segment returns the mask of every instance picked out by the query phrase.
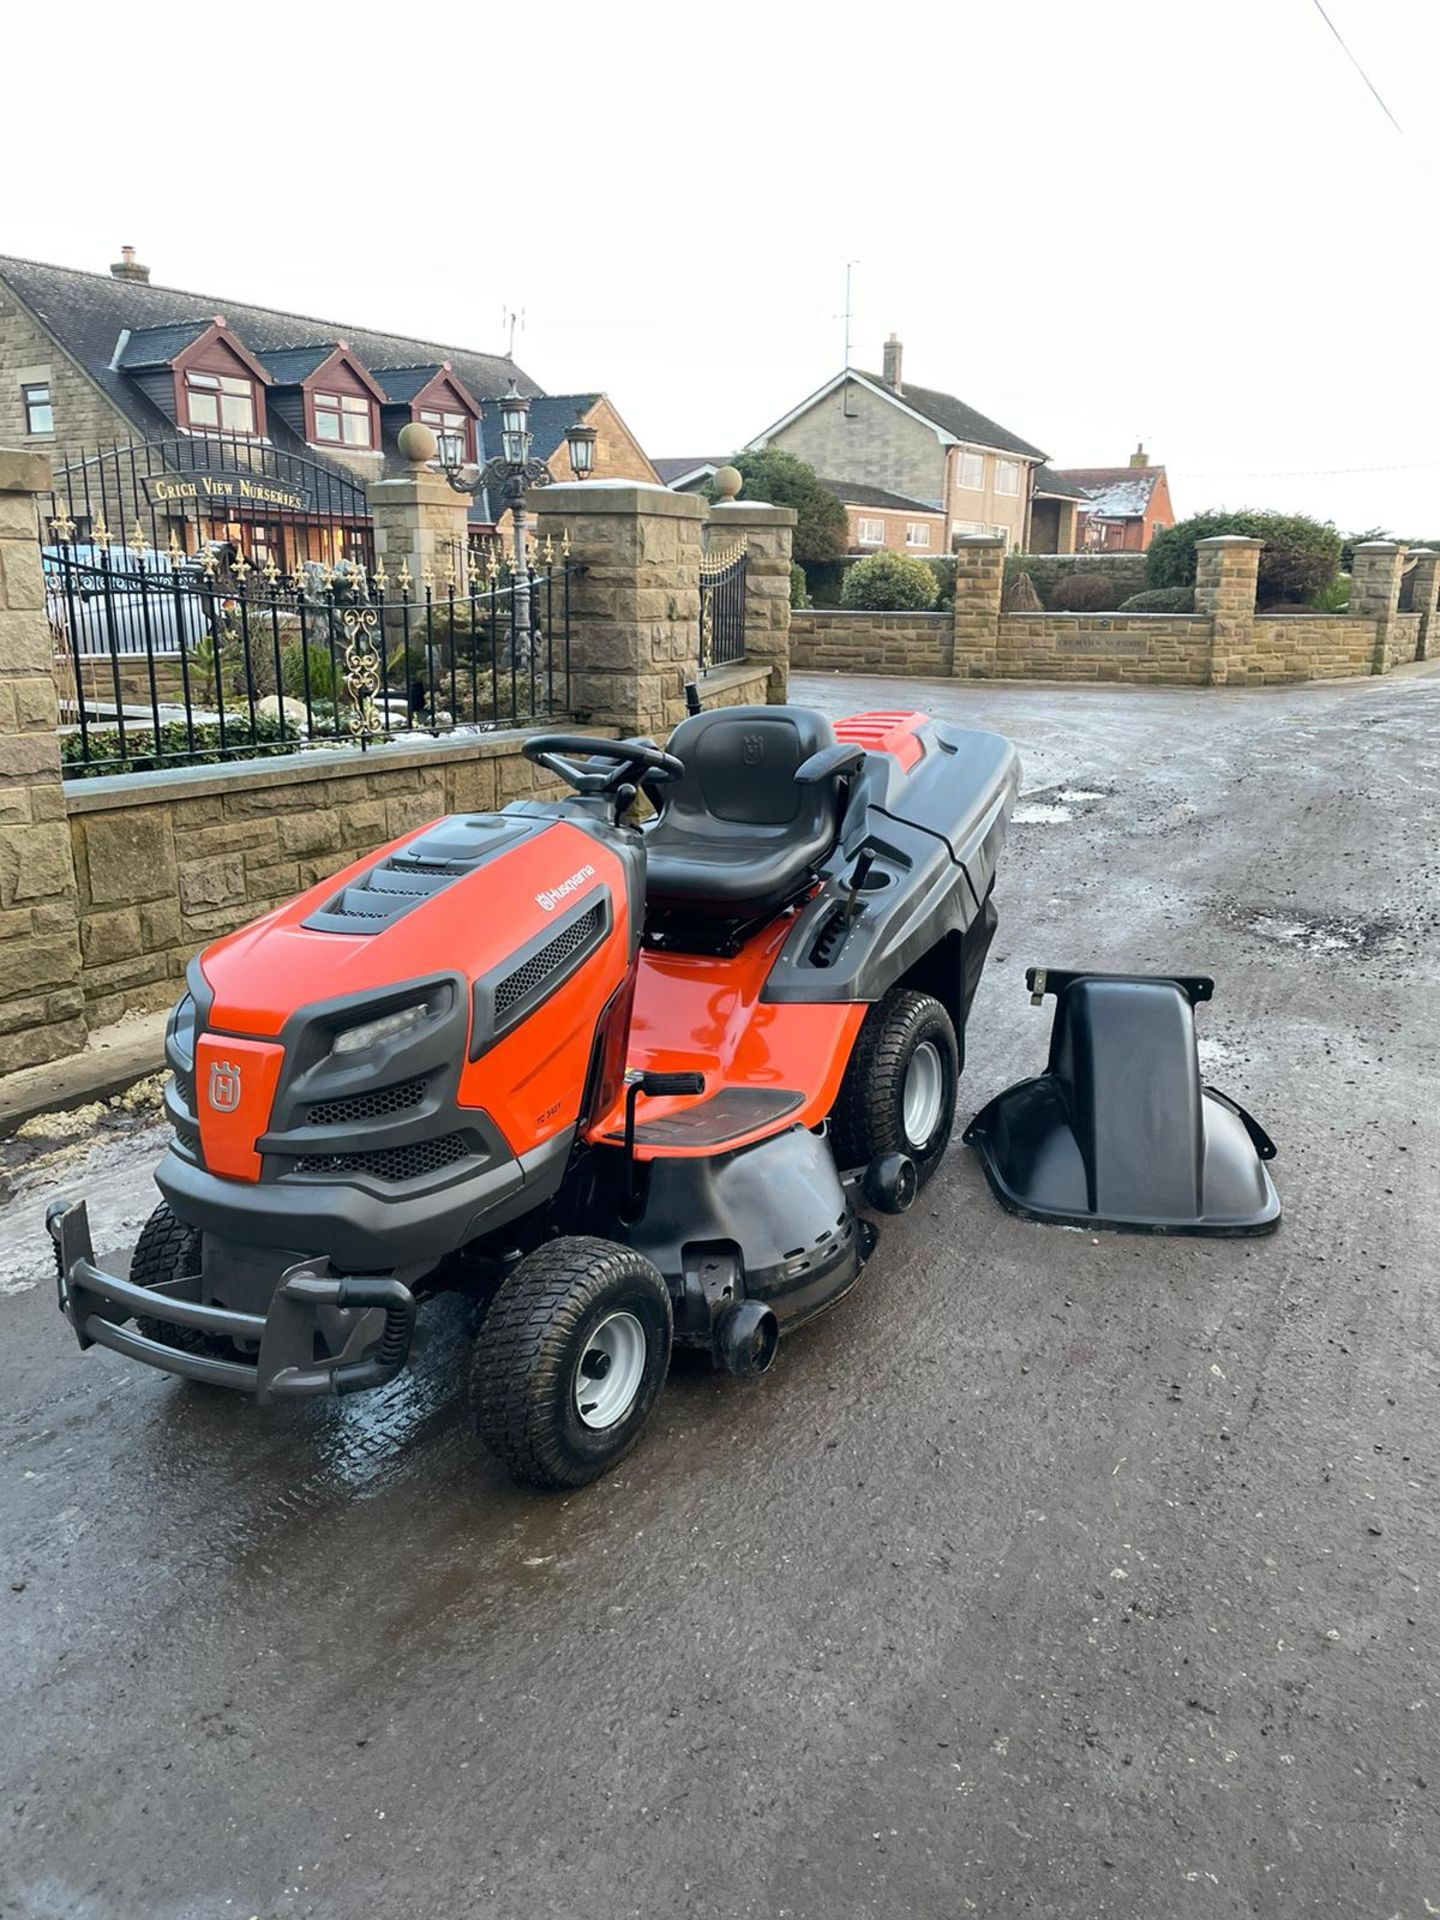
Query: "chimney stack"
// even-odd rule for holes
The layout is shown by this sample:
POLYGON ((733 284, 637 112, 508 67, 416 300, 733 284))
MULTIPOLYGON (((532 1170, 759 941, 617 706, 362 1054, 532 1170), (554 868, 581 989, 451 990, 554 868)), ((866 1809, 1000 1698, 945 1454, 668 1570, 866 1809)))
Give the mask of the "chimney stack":
POLYGON ((1149 457, 1143 443, 1139 441, 1135 450, 1129 458, 1129 468, 1134 469, 1143 469, 1149 466, 1149 457))
POLYGON ((111 264, 110 269, 112 276, 118 279, 146 283, 150 281, 150 269, 136 260, 134 246, 126 245, 121 248, 121 261, 111 264))
POLYGON ((903 348, 898 336, 892 331, 883 348, 883 380, 885 385, 898 395, 903 392, 901 377, 902 356, 903 348))

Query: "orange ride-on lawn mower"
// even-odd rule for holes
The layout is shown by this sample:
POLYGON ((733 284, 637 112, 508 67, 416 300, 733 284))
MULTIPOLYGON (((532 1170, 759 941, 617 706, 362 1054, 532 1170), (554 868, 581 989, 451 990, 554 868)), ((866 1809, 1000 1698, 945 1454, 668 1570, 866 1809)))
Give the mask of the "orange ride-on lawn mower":
POLYGON ((583 1485, 617 1461, 640 1436, 677 1346, 701 1349, 737 1374, 765 1371, 779 1339, 850 1289, 876 1240, 869 1211, 903 1211, 949 1144, 969 1009, 995 927, 991 885, 1020 773, 1010 742, 906 713, 865 713, 836 725, 800 706, 702 712, 679 725, 668 746, 555 734, 530 739, 524 752, 574 789, 567 798, 448 818, 407 835, 200 954, 168 1028, 170 1146, 156 1174, 163 1199, 141 1233, 126 1280, 96 1267, 83 1202, 50 1208, 62 1307, 79 1337, 184 1377, 270 1398, 338 1394, 385 1384, 406 1365, 418 1303, 443 1289, 468 1289, 482 1306, 471 1381, 480 1436, 521 1479, 550 1488, 583 1485), (643 829, 628 823, 640 789, 658 810, 643 829))

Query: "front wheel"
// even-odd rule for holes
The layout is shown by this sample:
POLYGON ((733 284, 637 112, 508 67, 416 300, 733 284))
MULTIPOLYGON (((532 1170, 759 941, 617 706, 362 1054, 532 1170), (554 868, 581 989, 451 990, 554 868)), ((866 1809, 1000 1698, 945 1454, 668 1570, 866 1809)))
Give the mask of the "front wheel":
POLYGON ((958 1083, 958 1052, 953 1025, 944 1005, 930 995, 897 986, 870 1009, 861 1028, 831 1118, 835 1156, 840 1167, 867 1166, 882 1156, 903 1154, 913 1161, 919 1185, 931 1177, 948 1143, 953 1125, 958 1083))
POLYGON ((505 1280, 485 1317, 472 1361, 471 1393, 479 1436, 518 1480, 545 1489, 577 1488, 601 1476, 636 1444, 653 1408, 668 1369, 673 1333, 672 1307, 664 1279, 648 1259, 617 1243, 586 1236, 567 1236, 548 1242, 521 1260, 505 1280))
MULTIPOLYGON (((131 1258, 129 1278, 139 1285, 150 1287, 200 1273, 201 1234, 180 1219, 163 1200, 153 1211, 142 1230, 131 1258)), ((234 1357, 234 1350, 228 1339, 159 1318, 136 1316, 136 1328, 144 1335, 174 1349, 208 1357, 234 1357)))

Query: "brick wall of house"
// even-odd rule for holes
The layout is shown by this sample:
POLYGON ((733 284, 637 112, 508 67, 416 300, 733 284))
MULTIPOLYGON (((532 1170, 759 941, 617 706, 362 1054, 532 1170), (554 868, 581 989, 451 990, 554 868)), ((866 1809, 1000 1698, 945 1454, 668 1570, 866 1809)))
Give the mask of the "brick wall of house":
POLYGON ((860 481, 917 499, 941 501, 945 498, 946 450, 932 428, 906 414, 865 387, 848 382, 768 439, 768 443, 812 464, 818 474, 828 479, 860 481))
POLYGON ((858 507, 847 504, 850 552, 862 555, 883 549, 917 554, 921 557, 943 556, 949 549, 945 520, 942 514, 928 514, 923 511, 873 507, 858 507), (906 530, 913 524, 925 526, 929 532, 929 546, 911 547, 906 530), (879 542, 869 539, 861 541, 861 520, 883 525, 883 537, 879 542))
MULTIPOLYGON (((625 425, 607 398, 602 396, 586 415, 587 423, 597 428, 592 478, 597 479, 626 479, 648 484, 658 484, 658 476, 639 442, 625 425)), ((554 480, 565 483, 573 480, 566 446, 563 441, 547 460, 547 466, 554 480)))
POLYGON ((0 278, 0 444, 54 455, 59 450, 79 446, 98 446, 132 438, 131 424, 62 352, 17 299, 7 283, 0 278), (21 386, 41 379, 50 381, 56 429, 52 435, 28 435, 21 386))

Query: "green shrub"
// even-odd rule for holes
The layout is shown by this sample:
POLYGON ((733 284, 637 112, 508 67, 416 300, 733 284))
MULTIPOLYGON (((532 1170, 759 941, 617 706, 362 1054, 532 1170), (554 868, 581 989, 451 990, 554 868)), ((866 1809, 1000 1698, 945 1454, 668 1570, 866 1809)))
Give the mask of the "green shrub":
POLYGON ((1330 613, 1343 611, 1348 608, 1351 589, 1351 575, 1342 571, 1329 586, 1322 589, 1313 596, 1308 604, 1314 610, 1330 613))
POLYGON ((278 718, 258 714, 252 726, 248 713, 225 722, 226 753, 220 753, 221 729, 216 722, 198 723, 189 731, 183 722, 161 723, 157 754, 154 725, 131 724, 125 727, 123 750, 118 727, 90 727, 85 737, 77 730, 60 735, 60 754, 64 778, 81 778, 118 771, 141 772, 164 766, 191 766, 295 752, 299 746, 293 720, 285 733, 278 718))
POLYGON ((292 698, 304 698, 307 690, 312 701, 332 701, 335 695, 337 675, 336 664, 328 649, 295 641, 281 649, 281 684, 284 694, 292 698))
POLYGON ((1116 599, 1116 584, 1103 573, 1077 572, 1056 581, 1049 597, 1049 608, 1058 611, 1087 612, 1114 611, 1116 599))
POLYGON ((841 592, 841 607, 874 611, 925 611, 934 607, 939 584, 926 562, 898 552, 882 551, 856 561, 847 572, 841 592))
POLYGON ((1217 535, 1236 534, 1259 538, 1265 543, 1260 554, 1257 605, 1313 605, 1314 596, 1332 588, 1340 567, 1341 537, 1333 526, 1305 516, 1248 510, 1206 512, 1177 523, 1154 537, 1147 556, 1147 585, 1152 588, 1193 585, 1196 573, 1196 544, 1217 535))
POLYGON ((1117 611, 1186 614, 1194 613, 1194 588, 1176 586, 1142 591, 1121 602, 1117 611))
POLYGON ((935 576, 937 587, 936 608, 941 609, 953 608, 957 562, 952 554, 928 559, 923 562, 935 576))
POLYGON ((805 609, 811 605, 808 593, 805 569, 797 563, 792 563, 790 571, 790 606, 795 609, 805 609))

